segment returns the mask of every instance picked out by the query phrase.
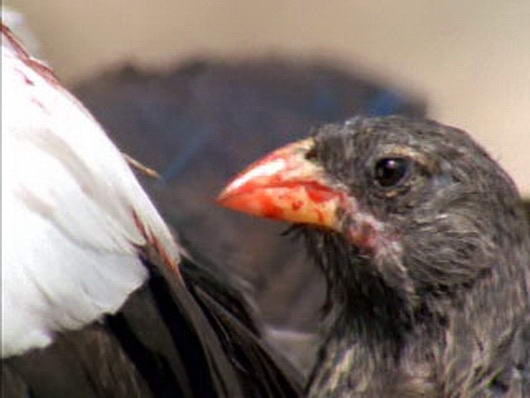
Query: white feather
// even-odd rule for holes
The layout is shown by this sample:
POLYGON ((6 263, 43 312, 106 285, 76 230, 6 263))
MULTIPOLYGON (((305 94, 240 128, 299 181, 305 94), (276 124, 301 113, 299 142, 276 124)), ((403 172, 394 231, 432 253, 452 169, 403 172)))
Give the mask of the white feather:
POLYGON ((32 348, 44 347, 53 341, 54 332, 79 328, 119 309, 130 293, 139 287, 146 278, 146 272, 137 255, 137 248, 156 241, 171 260, 178 263, 178 250, 168 229, 119 152, 85 108, 55 81, 33 64, 3 31, 2 36, 2 335, 2 357, 20 354, 32 348))

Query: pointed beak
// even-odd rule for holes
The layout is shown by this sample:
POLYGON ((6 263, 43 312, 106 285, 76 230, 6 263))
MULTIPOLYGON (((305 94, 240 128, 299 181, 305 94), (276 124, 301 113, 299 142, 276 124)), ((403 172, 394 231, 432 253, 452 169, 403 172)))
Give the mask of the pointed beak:
POLYGON ((314 139, 310 138, 290 144, 271 153, 253 164, 233 179, 218 196, 217 201, 221 206, 257 216, 297 223, 311 224, 338 230, 337 210, 345 198, 343 193, 330 187, 326 181, 324 170, 316 163, 306 158, 306 154, 314 146, 314 139))

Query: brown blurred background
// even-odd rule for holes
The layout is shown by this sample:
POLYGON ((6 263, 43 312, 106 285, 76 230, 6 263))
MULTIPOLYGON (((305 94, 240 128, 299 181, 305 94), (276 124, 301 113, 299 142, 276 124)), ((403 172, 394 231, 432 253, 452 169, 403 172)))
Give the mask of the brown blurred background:
POLYGON ((355 65, 361 65, 364 70, 426 95, 430 105, 429 116, 472 132, 499 160, 509 171, 525 194, 530 195, 530 158, 527 147, 530 143, 530 0, 449 0, 436 2, 419 0, 381 0, 377 1, 347 0, 271 0, 267 1, 237 0, 149 0, 7 0, 3 3, 23 12, 42 45, 42 51, 60 76, 72 84, 102 68, 127 60, 146 66, 161 68, 166 64, 193 55, 214 54, 226 57, 276 53, 295 55, 327 55, 355 65))

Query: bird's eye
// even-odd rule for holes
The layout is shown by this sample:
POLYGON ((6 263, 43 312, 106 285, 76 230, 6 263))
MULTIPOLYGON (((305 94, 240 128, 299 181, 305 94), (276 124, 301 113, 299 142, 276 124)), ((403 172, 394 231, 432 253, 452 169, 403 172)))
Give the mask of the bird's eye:
POLYGON ((316 152, 315 147, 312 147, 305 155, 305 159, 312 162, 316 162, 317 160, 317 156, 316 152))
POLYGON ((394 186, 401 182, 408 174, 409 168, 409 160, 405 158, 383 158, 378 161, 375 166, 375 178, 379 185, 386 188, 394 186))

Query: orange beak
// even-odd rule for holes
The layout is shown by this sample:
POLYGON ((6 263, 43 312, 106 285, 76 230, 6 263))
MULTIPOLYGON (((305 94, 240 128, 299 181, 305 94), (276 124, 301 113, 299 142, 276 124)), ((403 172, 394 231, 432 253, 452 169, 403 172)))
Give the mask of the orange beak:
POLYGON ((271 153, 253 164, 233 179, 225 188, 217 198, 217 202, 224 207, 258 216, 295 223, 313 224, 332 229, 338 230, 337 210, 344 199, 344 195, 340 191, 330 188, 326 182, 324 170, 319 166, 305 157, 314 144, 314 139, 310 138, 290 144, 271 153))

